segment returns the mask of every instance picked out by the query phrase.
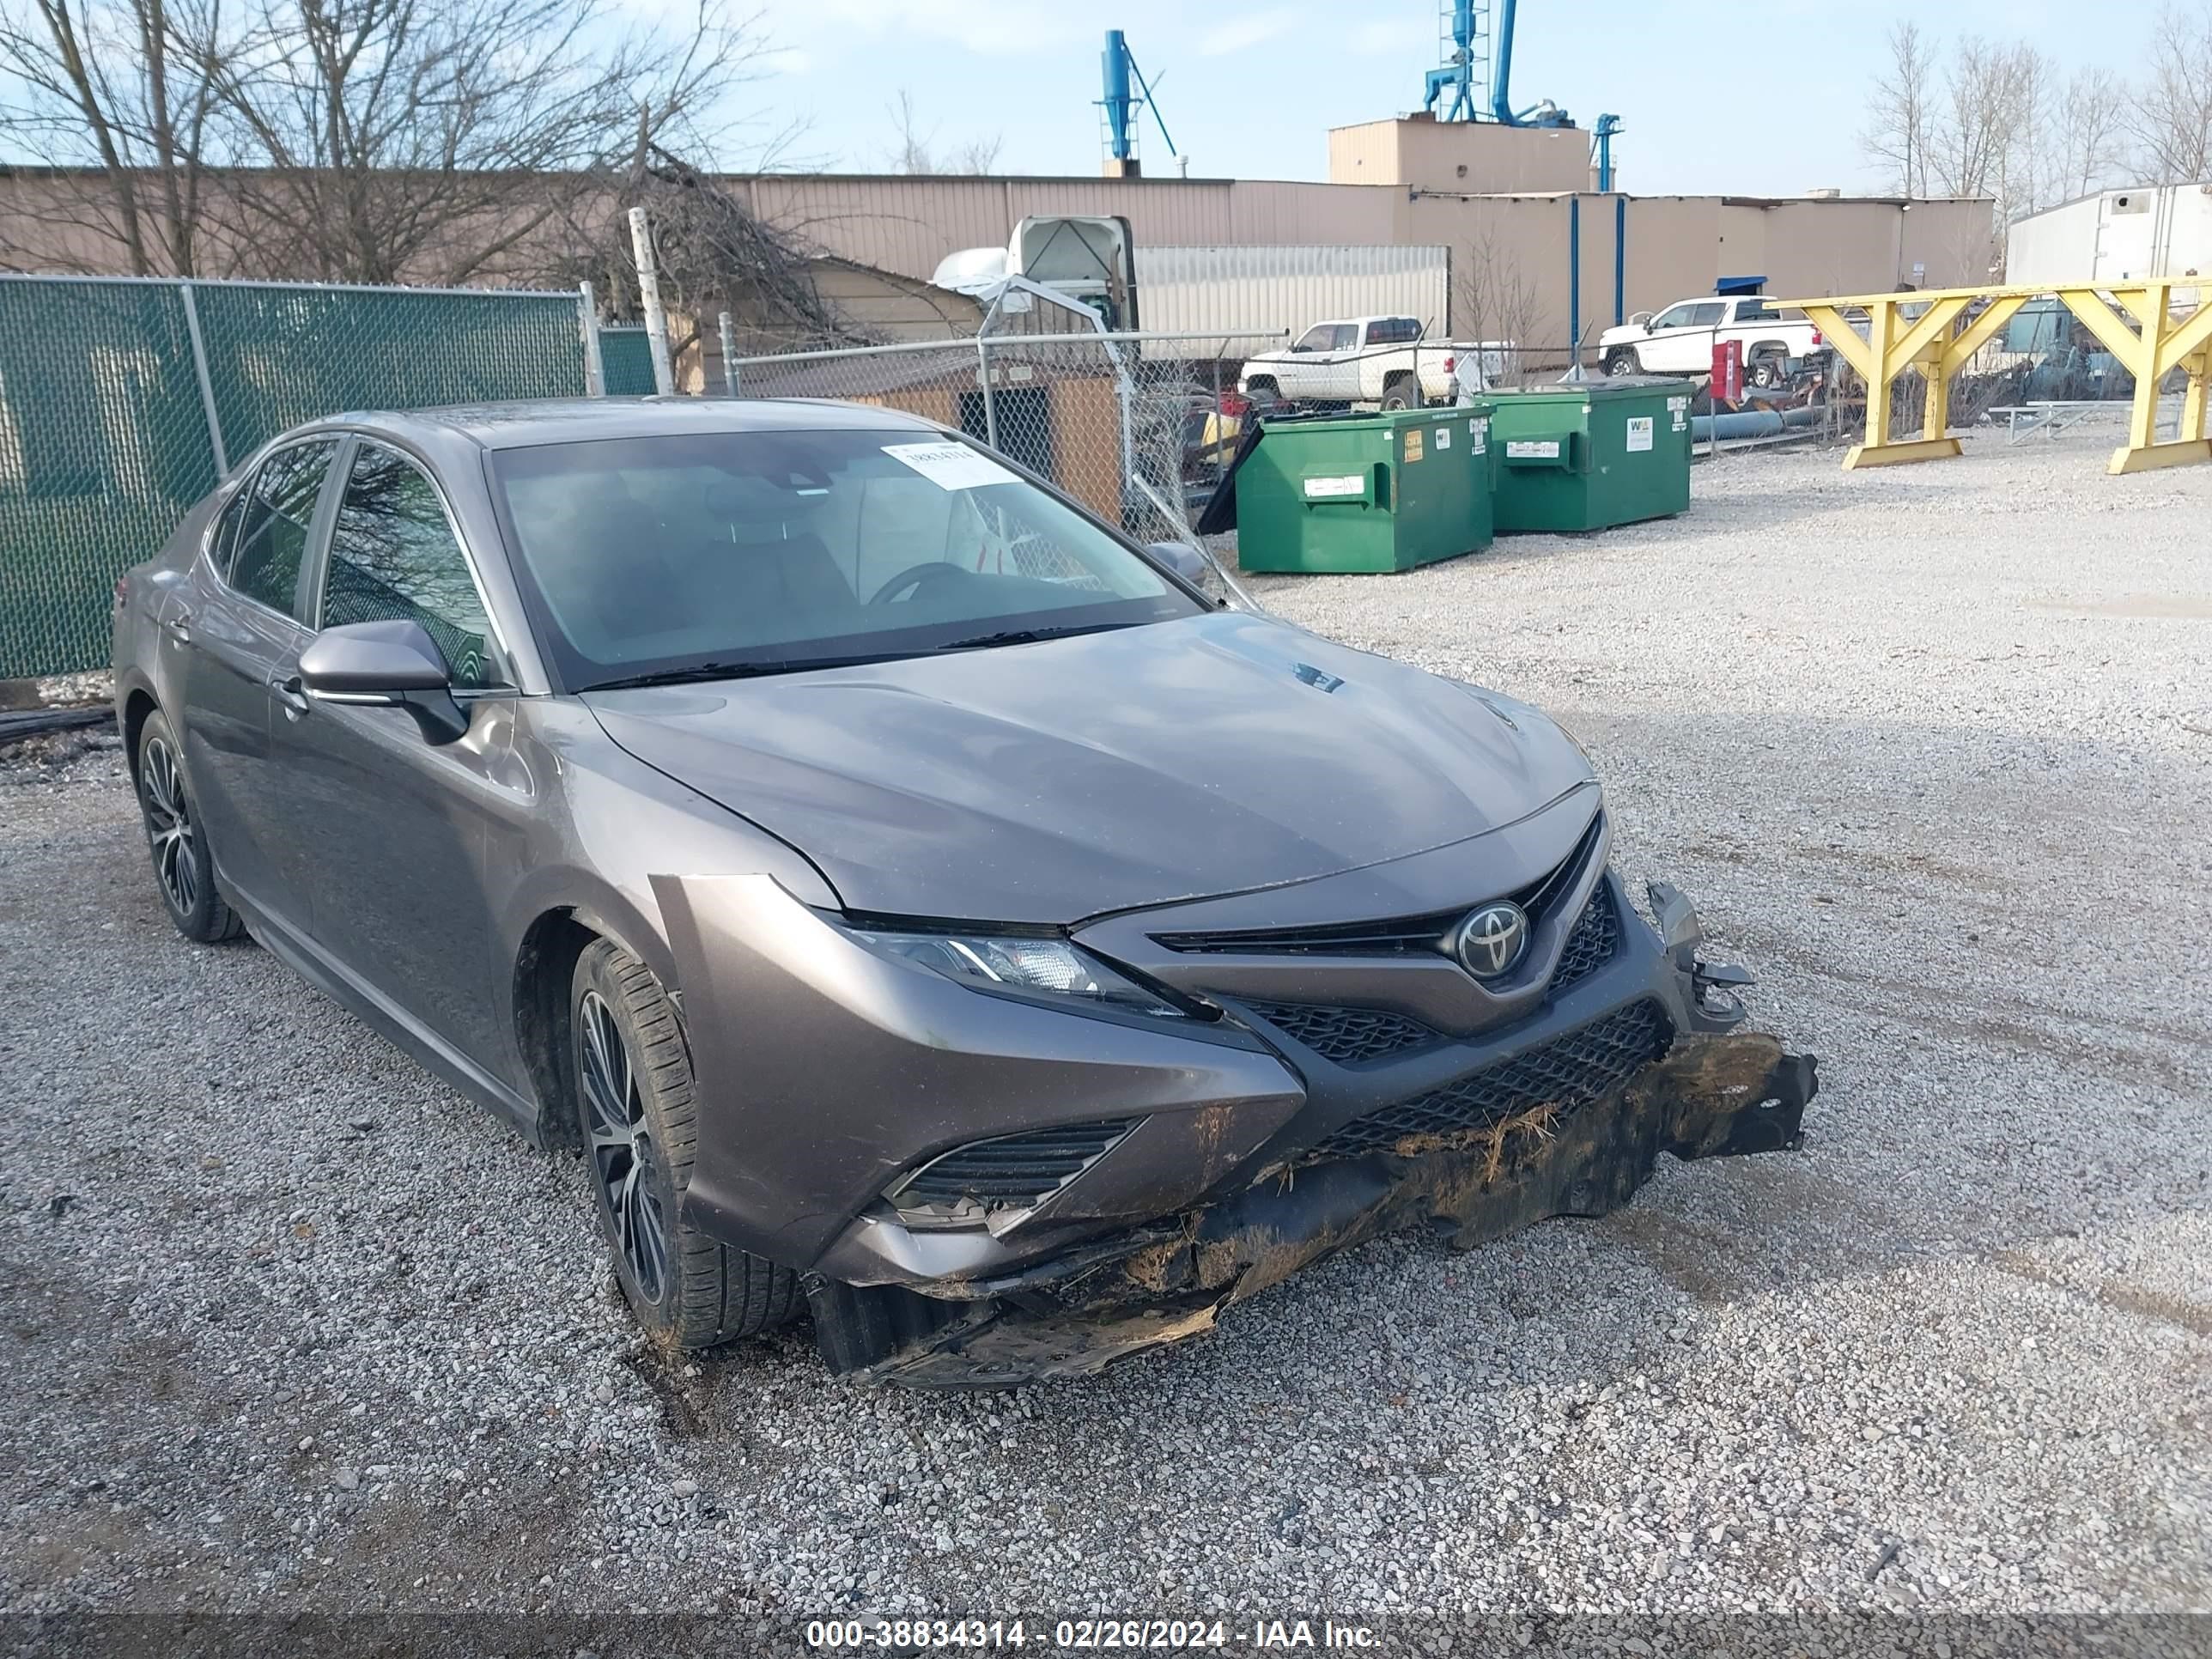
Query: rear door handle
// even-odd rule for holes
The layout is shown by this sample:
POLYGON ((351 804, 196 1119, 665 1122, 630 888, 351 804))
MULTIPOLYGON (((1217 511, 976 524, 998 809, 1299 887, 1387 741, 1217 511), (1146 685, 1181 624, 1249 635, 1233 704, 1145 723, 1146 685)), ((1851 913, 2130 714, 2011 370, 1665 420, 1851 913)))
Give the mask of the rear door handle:
POLYGON ((179 607, 163 618, 161 625, 174 641, 182 644, 189 644, 192 639, 189 626, 192 614, 189 609, 179 607))
POLYGON ((297 674, 273 676, 269 683, 270 690, 284 709, 288 719, 296 720, 308 712, 311 703, 304 690, 302 681, 297 674))

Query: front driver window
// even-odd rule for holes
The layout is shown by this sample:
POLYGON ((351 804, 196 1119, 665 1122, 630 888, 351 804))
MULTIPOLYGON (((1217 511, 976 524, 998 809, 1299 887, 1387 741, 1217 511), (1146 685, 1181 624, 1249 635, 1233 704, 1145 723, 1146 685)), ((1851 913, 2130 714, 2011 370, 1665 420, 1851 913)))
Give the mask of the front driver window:
POLYGON ((483 689, 507 683, 489 637, 489 624, 465 559, 451 530, 440 496, 430 481, 411 461, 385 446, 363 441, 356 451, 334 524, 319 625, 325 627, 376 620, 413 620, 425 627, 445 657, 456 689, 483 689))
POLYGON ((1668 309, 1653 320, 1654 329, 1662 329, 1686 326, 1689 325, 1694 308, 1691 304, 1681 304, 1668 309))
MULTIPOLYGON (((299 443, 276 451, 264 459, 249 486, 240 493, 244 506, 237 522, 237 540, 228 550, 227 580, 235 591, 287 616, 294 613, 299 577, 319 497, 337 445, 334 440, 299 443)), ((214 550, 220 560, 227 551, 219 544, 214 550)))

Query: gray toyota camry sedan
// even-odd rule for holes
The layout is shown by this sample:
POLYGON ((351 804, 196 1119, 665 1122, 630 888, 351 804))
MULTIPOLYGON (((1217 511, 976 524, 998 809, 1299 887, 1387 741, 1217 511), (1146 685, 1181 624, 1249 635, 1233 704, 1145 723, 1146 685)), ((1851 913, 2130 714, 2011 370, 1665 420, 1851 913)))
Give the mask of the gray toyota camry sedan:
POLYGON ((188 939, 252 936, 343 1004, 542 1145, 580 1152, 623 1291, 650 1333, 686 1348, 726 1342, 807 1312, 835 1371, 969 1386, 1079 1372, 1209 1328, 1220 1311, 1331 1251, 1403 1227, 1468 1246, 1552 1215, 1598 1215, 1631 1200, 1656 1161, 1794 1148, 1814 1066, 1743 1027, 1741 970, 1704 963, 1690 903, 1656 883, 1643 917, 1610 868, 1604 794, 1576 741, 1532 707, 1309 634, 1255 609, 1195 548, 1138 545, 1049 486, 957 434, 891 411, 828 403, 572 402, 339 416, 287 433, 241 469, 117 587, 115 692, 161 896, 188 939))

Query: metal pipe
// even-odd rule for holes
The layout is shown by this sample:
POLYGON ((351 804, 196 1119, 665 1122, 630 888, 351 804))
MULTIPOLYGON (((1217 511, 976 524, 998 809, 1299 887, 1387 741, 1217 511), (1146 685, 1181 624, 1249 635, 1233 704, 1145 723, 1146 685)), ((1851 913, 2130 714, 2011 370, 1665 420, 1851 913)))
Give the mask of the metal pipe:
POLYGON ((987 444, 995 451, 999 447, 995 406, 993 393, 991 368, 988 358, 988 337, 979 334, 976 337, 979 381, 985 417, 987 444))
MULTIPOLYGON (((430 288, 398 284, 352 284, 251 279, 192 279, 198 287, 264 289, 289 291, 367 293, 383 295, 432 295, 462 297, 538 298, 566 301, 571 296, 565 291, 469 288, 430 288)), ((10 282, 80 284, 176 286, 182 279, 169 277, 15 272, 0 272, 0 283, 10 282)))
POLYGON ((1571 371, 1578 372, 1581 367, 1580 347, 1582 337, 1580 301, 1580 202, 1578 195, 1570 197, 1570 264, 1569 283, 1570 319, 1570 354, 1571 371))
POLYGON ((666 320, 659 295, 655 259, 647 212, 642 206, 629 210, 635 258, 658 395, 672 396, 674 389, 669 352, 666 320))
POLYGON ((1614 295, 1613 321, 1615 327, 1625 324, 1626 231, 1626 197, 1621 196, 1615 198, 1614 258, 1614 295))
POLYGON ((578 283, 578 301, 580 311, 580 331, 584 351, 586 393, 587 397, 600 398, 605 396, 604 370, 595 297, 590 282, 585 279, 578 283))
POLYGON ((1511 110, 1510 94, 1510 78, 1515 24, 1516 0, 1497 0, 1498 9, 1493 27, 1492 91, 1491 106, 1493 117, 1500 123, 1512 127, 1522 125, 1511 110))
MULTIPOLYGON (((1115 342, 1226 342, 1239 339, 1273 341, 1287 337, 1287 329, 1229 331, 1212 330, 1185 332, 1088 332, 1036 335, 1022 334, 1002 337, 1010 343, 1025 346, 1069 343, 1095 343, 1105 337, 1115 342)), ((753 356, 741 360, 746 365, 834 359, 939 350, 965 345, 965 338, 950 337, 940 340, 910 341, 878 345, 753 356)))
POLYGON ((212 386, 204 342, 191 282, 179 283, 197 383, 208 428, 217 477, 226 477, 230 470, 212 386))
POLYGON ((734 349, 734 333, 732 314, 726 310, 718 314, 718 328, 726 396, 733 398, 739 397, 739 368, 734 349))
POLYGON ((1130 64, 1124 32, 1119 28, 1105 31, 1103 60, 1103 101, 1108 124, 1110 151, 1115 160, 1127 161, 1132 151, 1130 64))

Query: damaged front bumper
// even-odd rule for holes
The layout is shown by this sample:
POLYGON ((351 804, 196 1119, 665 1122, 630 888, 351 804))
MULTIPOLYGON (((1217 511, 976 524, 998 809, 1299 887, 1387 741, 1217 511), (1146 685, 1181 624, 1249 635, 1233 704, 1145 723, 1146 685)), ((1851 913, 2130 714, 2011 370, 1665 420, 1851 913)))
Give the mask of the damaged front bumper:
POLYGON ((1803 1111, 1817 1091, 1816 1062, 1760 1034, 1692 1036, 1605 1097, 1567 1112, 1541 1105, 1484 1128, 1413 1140, 1364 1158, 1280 1169, 1224 1200, 1002 1280, 939 1287, 964 1299, 923 1298, 897 1285, 862 1289, 817 1281, 811 1287, 817 1321, 886 1320, 903 1338, 888 1356, 858 1369, 857 1378, 928 1387, 1006 1387, 1030 1380, 1092 1373, 1121 1358, 1211 1330, 1221 1311, 1336 1251, 1394 1231, 1425 1227, 1457 1248, 1472 1248, 1555 1216, 1600 1217, 1626 1203, 1650 1176, 1662 1151, 1684 1160, 1796 1149, 1803 1111))
POLYGON ((1742 1027, 1744 973, 1698 960, 1702 934, 1689 902, 1664 884, 1650 888, 1647 926, 1607 865, 1604 826, 1571 802, 1564 823, 1494 832, 1487 852, 1504 888, 1562 872, 1523 972, 1487 985, 1430 951, 1330 960, 1280 951, 1186 950, 1191 930, 1433 911, 1468 884, 1456 848, 1314 884, 1107 920, 1076 932, 1079 945, 1223 1010, 1211 1023, 1081 1014, 976 991, 868 950, 764 878, 654 880, 686 997, 702 1119, 684 1215, 695 1228, 805 1274, 821 1352, 833 1371, 928 1386, 994 1386, 1095 1370, 1120 1357, 1206 1330, 1221 1311, 1332 1252, 1391 1231, 1422 1227, 1469 1247, 1555 1215, 1600 1216, 1630 1200, 1663 1152, 1686 1159, 1795 1148, 1815 1064, 1742 1027), (1018 1152, 1025 1198, 995 1200, 981 1223, 907 1199, 951 1157, 966 1159, 961 1193, 1000 1192, 1018 1152), (1304 1036, 1282 1011, 1326 1002, 1348 1020, 1385 1008, 1384 1052, 1329 1052, 1346 1026, 1304 1036), (1612 930, 1570 975, 1556 969, 1594 916, 1612 930), (1526 841, 1515 867, 1496 840, 1526 841))

